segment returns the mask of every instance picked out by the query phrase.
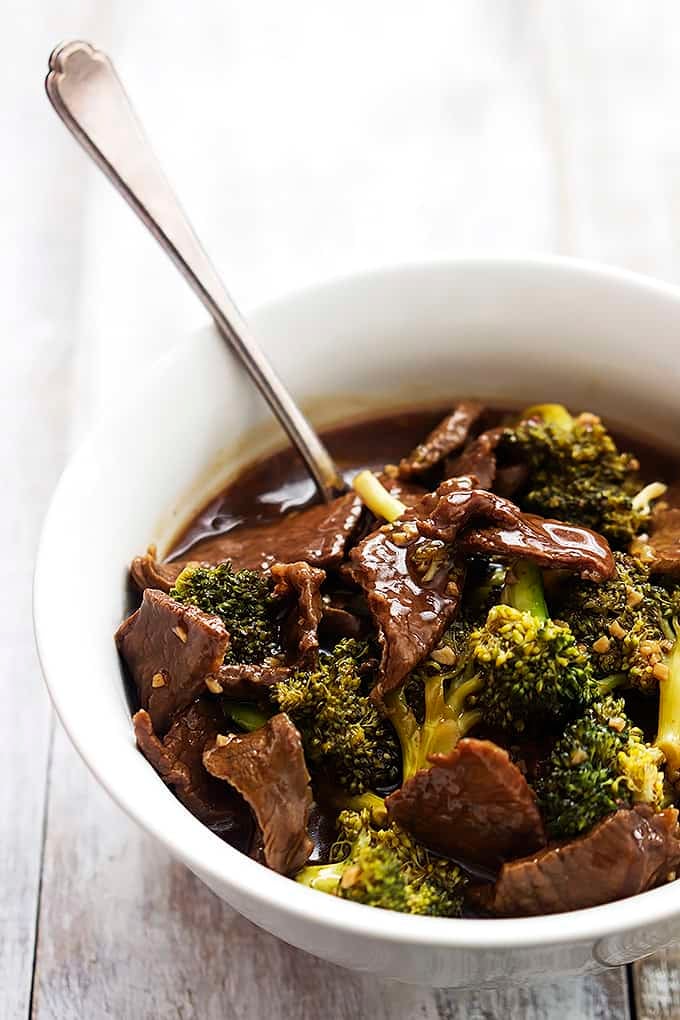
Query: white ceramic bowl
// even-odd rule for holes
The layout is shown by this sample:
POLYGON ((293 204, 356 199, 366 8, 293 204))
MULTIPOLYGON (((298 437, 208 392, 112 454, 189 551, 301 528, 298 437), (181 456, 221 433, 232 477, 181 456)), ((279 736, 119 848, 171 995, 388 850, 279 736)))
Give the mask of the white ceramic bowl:
MULTIPOLYGON (((217 893, 254 922, 292 944, 336 963, 405 981, 442 986, 487 985, 559 972, 583 972, 631 961, 680 939, 680 882, 623 901, 569 914, 512 920, 431 919, 384 912, 316 893, 268 870, 229 847, 185 810, 136 749, 112 634, 126 611, 126 567, 131 558, 154 540, 162 552, 180 525, 244 463, 271 445, 275 436, 266 409, 219 339, 207 328, 170 351, 123 405, 110 409, 64 473, 45 522, 35 575, 35 627, 42 666, 57 712, 80 754, 117 803, 217 893), (78 639, 72 633, 73 607, 78 606, 78 639)), ((647 433, 673 437, 678 427, 680 291, 636 276, 569 260, 543 259, 471 260, 391 269, 332 282, 270 305, 253 316, 255 326, 281 375, 318 423, 378 407, 435 400, 446 404, 461 396, 533 401, 562 400, 578 409, 593 408, 618 421, 643 422, 647 433)))

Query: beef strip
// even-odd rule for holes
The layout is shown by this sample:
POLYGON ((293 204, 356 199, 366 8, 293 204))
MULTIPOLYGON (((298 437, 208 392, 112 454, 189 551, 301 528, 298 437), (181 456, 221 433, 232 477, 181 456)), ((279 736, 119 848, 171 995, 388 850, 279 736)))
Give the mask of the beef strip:
POLYGON ((649 805, 638 805, 631 809, 621 809, 600 822, 585 836, 549 847, 536 854, 505 864, 494 886, 477 890, 476 898, 485 909, 496 916, 521 916, 546 914, 581 909, 624 898, 644 891, 664 881, 680 864, 680 834, 678 830, 678 812, 674 807, 655 814, 649 805))
POLYGON ((520 770, 511 762, 507 752, 490 741, 464 738, 450 753, 429 755, 432 768, 419 771, 386 799, 389 818, 411 833, 419 842, 439 853, 483 867, 498 868, 504 861, 544 846, 546 841, 543 826, 534 795, 520 770))
POLYGON ((472 428, 484 410, 482 405, 473 401, 463 401, 447 416, 441 421, 422 443, 413 450, 408 457, 402 459, 399 466, 399 474, 404 480, 425 472, 449 455, 461 449, 466 441, 472 428))
POLYGON ((182 564, 176 563, 158 563, 152 553, 148 553, 142 556, 134 557, 130 567, 130 576, 141 593, 148 588, 162 591, 168 593, 173 586, 177 577, 183 568, 182 564))
POLYGON ((351 551, 349 571, 353 579, 365 592, 369 609, 375 621, 382 650, 379 683, 373 693, 374 700, 380 701, 385 693, 399 686, 416 664, 434 648, 458 610, 464 577, 463 568, 455 563, 449 549, 415 536, 402 545, 397 543, 404 531, 391 531, 377 530, 351 551), (432 553, 432 571, 420 568, 418 557, 427 554, 430 549, 432 553))
POLYGON ((506 557, 531 559, 545 567, 562 567, 578 572, 583 578, 595 581, 607 580, 615 575, 615 563, 608 543, 598 534, 588 529, 522 513, 517 506, 504 498, 481 489, 470 490, 460 486, 462 479, 453 479, 442 484, 436 492, 425 497, 417 508, 417 528, 422 536, 452 544, 466 526, 477 525, 476 531, 467 534, 466 545, 461 535, 461 549, 499 556, 505 550, 506 557), (479 527, 481 523, 492 526, 485 530, 479 527))
POLYGON ((290 600, 291 606, 282 623, 282 643, 286 651, 287 664, 299 668, 314 668, 318 663, 319 640, 317 632, 323 609, 320 591, 321 586, 325 579, 325 572, 304 562, 278 563, 272 565, 271 574, 275 582, 274 597, 290 600))
POLYGON ((265 726, 251 733, 217 737, 217 745, 204 751, 203 763, 210 774, 229 783, 241 794, 251 807, 263 836, 264 857, 268 867, 283 874, 293 874, 305 864, 313 848, 307 829, 312 797, 299 733, 288 717, 282 713, 271 718, 265 726))
POLYGON ((266 692, 267 688, 290 677, 292 673, 292 668, 284 666, 272 666, 253 664, 233 664, 221 666, 215 676, 218 686, 215 690, 231 700, 257 700, 266 692))
POLYGON ((359 521, 362 511, 362 502, 352 491, 328 503, 316 504, 304 510, 284 515, 272 523, 238 527, 226 533, 200 540, 182 555, 181 563, 199 561, 214 564, 230 559, 234 569, 264 569, 279 561, 290 563, 303 560, 314 566, 321 567, 337 565, 342 561, 348 543, 359 521))
POLYGON ((471 529, 462 533, 458 540, 458 547, 465 555, 476 554, 502 559, 528 559, 544 569, 565 569, 580 573, 582 577, 601 582, 609 577, 611 553, 607 544, 601 536, 585 528, 521 513, 510 526, 500 525, 471 529))
POLYGON ((319 629, 322 636, 333 642, 346 638, 360 639, 366 632, 365 619, 341 607, 324 604, 322 618, 319 629))
POLYGON ((526 488, 529 478, 530 473, 527 465, 523 463, 518 463, 501 466, 497 466, 496 471, 495 478, 493 482, 493 490, 500 495, 510 499, 513 499, 526 488))
POLYGON ((478 487, 489 490, 493 487, 496 476, 497 468, 495 451, 501 440, 505 427, 499 426, 483 432, 469 443, 465 450, 457 458, 448 458, 445 464, 445 475, 449 478, 460 476, 475 476, 478 481, 478 487))
POLYGON ((190 704, 205 688, 205 681, 214 675, 222 664, 229 640, 228 632, 219 618, 203 612, 192 606, 182 605, 161 591, 146 588, 140 608, 121 624, 115 636, 118 648, 137 687, 141 707, 149 711, 155 732, 163 736, 176 715, 190 704))
POLYGON ((143 709, 137 712, 133 718, 136 740, 141 751, 166 783, 174 789, 178 798, 193 815, 240 850, 247 852, 252 837, 253 821, 248 805, 233 788, 213 778, 204 768, 202 758, 206 744, 213 743, 219 731, 224 728, 224 718, 217 701, 202 698, 180 714, 162 741, 155 734, 150 715, 143 709))
POLYGON ((670 506, 665 501, 653 510, 649 534, 640 536, 633 541, 631 552, 644 560, 649 566, 652 573, 667 576, 675 580, 680 580, 680 506, 670 506))

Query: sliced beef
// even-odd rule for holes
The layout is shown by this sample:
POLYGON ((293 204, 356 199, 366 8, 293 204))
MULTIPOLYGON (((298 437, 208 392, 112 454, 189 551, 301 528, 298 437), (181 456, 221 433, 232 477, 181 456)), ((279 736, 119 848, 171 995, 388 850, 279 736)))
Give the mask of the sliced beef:
POLYGON ((612 576, 613 559, 608 545, 602 537, 589 529, 522 513, 509 525, 493 525, 488 527, 471 529, 462 533, 458 540, 459 549, 466 554, 478 554, 500 559, 528 559, 544 569, 567 569, 591 580, 602 581, 612 576))
POLYGON ((585 836, 544 849, 537 854, 504 864, 495 886, 478 891, 478 900, 485 909, 496 916, 522 916, 547 914, 585 908, 620 899, 642 892, 664 881, 680 865, 680 844, 677 809, 670 808, 656 815, 648 805, 639 805, 632 809, 621 809, 600 822, 585 836))
POLYGON ((270 523, 238 527, 224 534, 202 539, 182 555, 182 563, 198 561, 214 564, 230 559, 234 569, 265 569, 277 561, 291 563, 303 560, 314 566, 321 567, 337 565, 342 561, 347 546, 362 513, 362 501, 353 493, 348 493, 327 504, 318 504, 301 511, 287 514, 270 523))
POLYGON ((364 618, 341 607, 324 604, 322 619, 320 623, 320 632, 323 637, 335 641, 346 638, 358 639, 365 635, 366 629, 364 618))
POLYGON ((233 788, 213 778, 203 766, 202 755, 207 744, 213 744, 217 735, 224 726, 224 717, 216 701, 203 699, 190 706, 178 718, 161 741, 155 733, 150 715, 144 710, 138 711, 133 719, 135 734, 139 748, 164 781, 175 790, 177 797, 193 815, 243 852, 247 851, 252 837, 253 823, 247 804, 233 788))
POLYGON ((427 471, 446 457, 463 447, 472 429, 484 410, 482 405, 473 401, 463 401, 446 417, 441 421, 422 443, 417 446, 407 458, 402 459, 399 466, 400 477, 407 479, 427 471))
POLYGON ((465 738, 449 753, 430 755, 431 768, 420 771, 386 799, 389 819, 400 825, 426 846, 444 855, 487 868, 498 868, 502 862, 545 846, 545 834, 534 796, 522 773, 510 760, 507 752, 488 740, 465 738))
POLYGON ((290 601, 291 606, 282 623, 282 643, 286 651, 287 664, 299 668, 314 668, 318 662, 319 641, 317 633, 323 610, 320 589, 325 579, 325 572, 304 562, 278 563, 272 565, 271 573, 275 583, 273 596, 290 601))
POLYGON ((380 681, 374 692, 375 699, 379 701, 383 695, 401 684, 413 667, 436 646, 449 623, 457 613, 464 577, 463 570, 454 561, 451 551, 441 543, 434 543, 419 537, 416 530, 411 537, 398 528, 385 530, 381 529, 370 535, 351 552, 349 570, 353 579, 365 592, 369 609, 376 623, 382 650, 380 681))
POLYGON ((460 548, 497 556, 503 554, 512 558, 529 558, 545 567, 563 567, 579 573, 588 580, 601 581, 611 578, 615 572, 615 563, 608 543, 600 535, 585 528, 561 523, 522 513, 517 506, 504 498, 484 490, 455 487, 451 483, 460 483, 461 479, 452 479, 440 486, 437 492, 426 496, 415 509, 418 531, 422 536, 452 544, 468 525, 476 530, 460 538, 460 548))
POLYGON ((135 557, 130 565, 130 576, 141 593, 148 588, 162 591, 168 593, 173 586, 177 577, 183 568, 181 564, 175 563, 158 563, 152 553, 143 556, 135 557))
POLYGON ((228 632, 218 617, 207 614, 193 607, 180 604, 161 591, 146 588, 140 608, 121 625, 116 635, 119 650, 137 687, 141 707, 148 711, 155 731, 162 736, 168 729, 173 718, 205 690, 206 678, 211 678, 222 664, 229 639, 228 632))
POLYGON ((478 481, 478 487, 489 490, 493 488, 497 471, 496 456, 495 452, 501 440, 504 431, 504 427, 495 427, 482 433, 470 442, 466 448, 458 457, 447 459, 445 466, 445 475, 450 478, 460 476, 474 476, 478 481))
POLYGON ((219 693, 233 700, 257 700, 266 692, 267 688, 290 677, 292 672, 291 667, 281 666, 270 666, 254 664, 233 664, 221 666, 215 676, 217 685, 214 689, 214 693, 219 693))
POLYGON ((313 848, 307 829, 312 797, 299 733, 288 717, 282 713, 271 718, 265 726, 255 732, 218 737, 215 746, 206 750, 203 757, 204 764, 210 774, 231 784, 244 798, 252 809, 262 834, 264 855, 268 867, 283 874, 293 874, 305 864, 313 848))
POLYGON ((523 463, 517 463, 501 466, 497 466, 495 478, 493 484, 493 490, 500 495, 510 499, 513 499, 526 488, 529 480, 529 469, 527 465, 523 463))
POLYGON ((635 539, 631 548, 634 555, 640 556, 654 574, 665 575, 675 580, 680 580, 680 507, 662 503, 653 511, 649 534, 635 539))

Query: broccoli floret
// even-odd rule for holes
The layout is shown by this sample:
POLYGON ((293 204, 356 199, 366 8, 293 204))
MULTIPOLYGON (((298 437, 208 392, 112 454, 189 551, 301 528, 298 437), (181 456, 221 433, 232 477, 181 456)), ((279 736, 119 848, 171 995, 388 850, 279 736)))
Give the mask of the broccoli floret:
POLYGON ((394 825, 384 829, 371 828, 368 812, 343 811, 338 818, 340 837, 331 850, 331 864, 308 866, 296 875, 296 881, 318 890, 360 903, 406 913, 436 916, 459 916, 462 908, 463 895, 467 880, 457 866, 433 854, 417 843, 404 831, 394 825))
POLYGON ((196 606, 204 612, 216 614, 222 619, 230 635, 230 645, 224 660, 226 664, 243 663, 262 663, 268 658, 281 655, 276 617, 275 601, 272 596, 273 582, 270 577, 251 570, 233 571, 230 563, 226 562, 214 567, 188 565, 177 578, 169 594, 176 600, 196 606))
POLYGON ((624 701, 610 696, 595 703, 578 719, 570 724, 556 743, 547 761, 543 764, 535 788, 539 804, 549 835, 555 838, 567 838, 589 830, 598 821, 618 808, 633 803, 649 803, 659 810, 666 802, 663 771, 664 754, 658 748, 645 743, 641 731, 632 725, 626 715, 624 701))
POLYGON ((472 632, 465 675, 477 678, 479 685, 473 704, 486 723, 495 728, 521 733, 529 726, 544 722, 558 722, 577 714, 597 696, 598 690, 593 680, 589 658, 567 626, 550 619, 544 596, 541 572, 527 561, 519 561, 511 568, 503 595, 503 604, 491 608, 484 626, 472 632))
POLYGON ((612 580, 597 585, 574 577, 567 583, 559 610, 560 617, 566 621, 576 637, 590 653, 594 676, 600 680, 618 677, 622 683, 647 692, 656 691, 659 683, 659 666, 671 650, 674 640, 668 629, 672 619, 680 614, 680 587, 651 583, 647 566, 628 554, 617 552, 615 556, 617 572, 612 580))
POLYGON ((642 528, 650 513, 650 501, 664 492, 664 486, 654 485, 640 491, 639 464, 634 455, 619 452, 612 438, 597 416, 586 413, 574 419, 562 405, 541 405, 525 410, 517 426, 506 429, 501 446, 513 456, 526 462, 530 471, 528 487, 522 501, 522 509, 588 527, 602 534, 613 544, 625 547, 642 528))
POLYGON ((401 743, 404 779, 421 769, 429 767, 428 755, 449 752, 480 721, 491 728, 508 731, 516 735, 524 733, 528 726, 559 722, 577 715, 601 693, 592 675, 588 657, 567 626, 549 619, 540 570, 523 560, 509 569, 502 595, 503 603, 491 607, 482 625, 469 630, 465 644, 462 640, 467 622, 461 621, 461 632, 449 632, 450 644, 439 648, 412 673, 406 686, 385 696, 385 706, 401 743))
POLYGON ((290 679, 280 682, 271 689, 271 697, 280 710, 287 713, 300 731, 307 761, 326 768, 345 790, 352 794, 360 794, 369 789, 393 786, 399 778, 399 749, 393 733, 368 696, 367 679, 362 673, 362 666, 370 655, 368 644, 345 638, 337 644, 332 653, 322 654, 318 669, 313 671, 297 671, 290 679))
POLYGON ((462 678, 456 665, 447 667, 430 657, 415 670, 405 685, 387 694, 384 700, 386 711, 399 739, 401 747, 403 780, 408 779, 421 769, 429 768, 428 756, 435 753, 447 753, 481 720, 481 712, 468 702, 479 690, 482 685, 478 677, 462 678))

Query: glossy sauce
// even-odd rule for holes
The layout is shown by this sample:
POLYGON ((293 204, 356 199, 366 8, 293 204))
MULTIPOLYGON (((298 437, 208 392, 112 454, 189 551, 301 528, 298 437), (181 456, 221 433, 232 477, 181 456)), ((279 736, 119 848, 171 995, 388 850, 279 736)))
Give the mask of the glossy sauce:
MULTIPOLYGON (((199 540, 227 533, 244 525, 270 522, 290 511, 300 510, 314 503, 316 498, 315 488, 301 460, 290 446, 246 467, 222 492, 199 512, 176 541, 168 559, 184 555, 199 540)), ((419 443, 450 410, 451 406, 397 413, 347 423, 322 432, 323 440, 348 483, 361 468, 382 469, 386 463, 396 463, 419 443)), ((633 450, 641 461, 643 480, 663 479, 667 484, 680 484, 680 458, 677 454, 614 429, 614 435, 621 450, 633 450)), ((476 426, 476 430, 488 428, 498 423, 508 411, 490 408, 476 426)))

